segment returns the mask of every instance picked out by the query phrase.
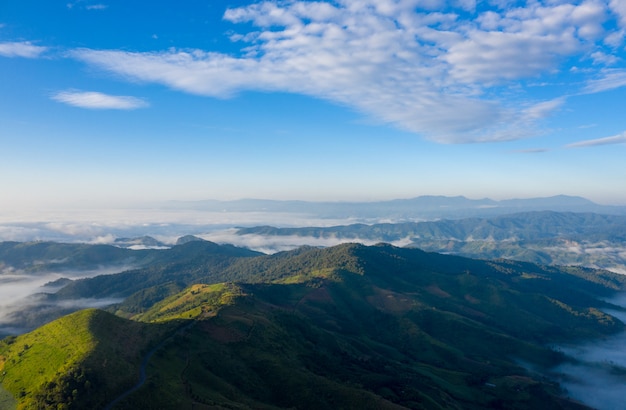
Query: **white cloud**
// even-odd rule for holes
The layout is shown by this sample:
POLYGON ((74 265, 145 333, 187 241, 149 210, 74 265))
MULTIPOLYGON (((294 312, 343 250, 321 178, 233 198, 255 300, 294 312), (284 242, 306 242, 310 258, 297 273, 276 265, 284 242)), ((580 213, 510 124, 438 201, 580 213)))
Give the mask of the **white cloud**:
POLYGON ((618 17, 621 27, 626 28, 626 2, 623 0, 610 0, 609 6, 613 13, 615 13, 618 17))
POLYGON ((353 108, 367 115, 440 142, 473 142, 517 139, 537 134, 539 121, 562 103, 562 99, 528 102, 523 89, 516 94, 507 84, 558 72, 563 61, 574 56, 593 55, 596 63, 615 63, 615 58, 606 50, 599 50, 608 34, 603 25, 609 18, 608 4, 593 0, 573 4, 558 2, 529 2, 527 6, 504 9, 497 7, 476 14, 474 1, 461 0, 455 3, 459 9, 441 9, 447 2, 408 0, 343 0, 338 2, 268 1, 226 10, 224 19, 233 23, 250 23, 257 28, 245 33, 231 34, 231 40, 243 42, 240 56, 197 50, 174 49, 158 52, 139 52, 81 49, 71 52, 74 58, 134 81, 159 83, 184 92, 227 99, 242 90, 290 92, 312 96, 353 108), (466 12, 474 14, 471 20, 459 17, 466 12))
POLYGON ((591 58, 593 59, 595 64, 602 64, 607 66, 614 65, 620 61, 621 60, 617 57, 600 51, 597 51, 591 54, 591 58))
POLYGON ((566 145, 569 148, 573 148, 586 147, 606 145, 619 144, 626 144, 626 132, 613 136, 602 138, 583 141, 578 142, 566 145))
POLYGON ((515 8, 501 14, 491 11, 485 12, 476 19, 478 25, 468 24, 457 31, 464 37, 448 47, 448 52, 441 57, 451 65, 451 75, 460 81, 469 83, 480 82, 493 83, 505 80, 512 80, 535 76, 558 67, 558 61, 562 58, 580 51, 584 45, 583 38, 598 36, 603 32, 601 24, 604 20, 603 8, 599 4, 592 2, 584 2, 577 6, 569 4, 553 6, 542 6, 537 1, 526 8, 515 8))
POLYGON ((626 37, 626 30, 620 30, 607 34, 607 35, 604 40, 604 43, 611 47, 616 48, 623 44, 624 40, 626 37))
POLYGON ((27 41, 21 42, 4 42, 0 43, 0 56, 9 57, 36 58, 48 50, 47 47, 33 45, 32 43, 27 41))
POLYGON ((130 110, 145 107, 148 105, 144 100, 134 97, 126 96, 116 96, 95 92, 71 91, 63 91, 52 95, 51 98, 60 102, 77 107, 89 109, 111 109, 130 110))

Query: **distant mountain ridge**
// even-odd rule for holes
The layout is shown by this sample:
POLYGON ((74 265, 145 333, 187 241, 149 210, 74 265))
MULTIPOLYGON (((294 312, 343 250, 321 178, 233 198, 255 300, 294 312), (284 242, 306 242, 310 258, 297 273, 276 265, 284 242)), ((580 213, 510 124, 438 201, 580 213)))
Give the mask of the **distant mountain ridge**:
POLYGON ((443 218, 457 219, 471 217, 488 217, 505 214, 531 211, 590 212, 607 214, 626 215, 626 206, 618 206, 600 205, 582 197, 562 195, 557 196, 521 199, 492 200, 488 198, 480 199, 470 199, 463 196, 423 196, 407 199, 398 199, 383 201, 361 202, 350 201, 342 202, 315 202, 288 200, 245 199, 229 201, 208 200, 202 201, 171 201, 160 205, 166 208, 199 210, 221 212, 279 212, 308 214, 323 218, 387 219, 399 220, 429 220, 443 218))
POLYGON ((237 235, 291 236, 340 240, 395 242, 402 241, 405 245, 437 252, 452 253, 473 258, 506 258, 548 264, 580 265, 610 269, 626 273, 626 216, 547 211, 537 211, 496 216, 489 218, 446 219, 434 221, 374 224, 359 224, 325 227, 280 228, 265 226, 238 229, 237 235))
POLYGON ((532 211, 546 211, 626 215, 626 206, 599 205, 581 197, 559 195, 543 198, 495 200, 489 199, 470 199, 465 197, 423 196, 407 199, 396 199, 384 201, 332 201, 319 202, 288 200, 245 199, 228 201, 211 200, 195 201, 168 201, 137 204, 117 211, 125 215, 124 222, 113 221, 93 210, 89 210, 95 221, 74 221, 72 214, 66 214, 56 223, 49 223, 44 215, 32 215, 28 221, 0 223, 0 239, 27 242, 39 240, 61 242, 80 242, 98 244, 110 244, 135 250, 164 248, 173 245, 177 238, 188 235, 200 235, 221 230, 262 225, 272 225, 280 227, 308 226, 313 225, 323 226, 358 223, 396 223, 450 219, 454 220, 475 217, 483 218, 532 211))
POLYGON ((502 215, 489 218, 473 218, 417 222, 343 225, 328 227, 310 227, 280 228, 269 226, 239 228, 236 233, 240 235, 253 234, 283 236, 289 235, 354 239, 358 238, 385 241, 393 241, 407 237, 417 240, 422 239, 434 239, 463 241, 475 239, 502 241, 507 240, 534 240, 561 237, 576 239, 601 240, 626 240, 626 216, 616 215, 604 215, 592 213, 582 213, 542 211, 502 215))

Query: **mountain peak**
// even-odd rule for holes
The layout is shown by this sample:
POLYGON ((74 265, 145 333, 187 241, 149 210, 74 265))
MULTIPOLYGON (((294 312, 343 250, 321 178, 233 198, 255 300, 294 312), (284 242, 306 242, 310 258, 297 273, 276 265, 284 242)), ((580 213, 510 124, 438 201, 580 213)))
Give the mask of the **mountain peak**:
POLYGON ((192 235, 186 235, 181 237, 176 241, 176 245, 182 245, 191 242, 198 242, 203 241, 201 242, 206 242, 205 240, 196 236, 192 235))

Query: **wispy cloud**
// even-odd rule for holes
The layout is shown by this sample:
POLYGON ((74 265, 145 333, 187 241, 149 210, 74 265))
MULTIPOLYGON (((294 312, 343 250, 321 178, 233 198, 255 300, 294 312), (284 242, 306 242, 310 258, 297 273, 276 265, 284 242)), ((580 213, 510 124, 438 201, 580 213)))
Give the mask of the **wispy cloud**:
POLYGON ((85 8, 88 10, 103 10, 108 8, 108 5, 102 4, 96 4, 92 5, 87 5, 85 8))
POLYGON ((102 4, 101 3, 95 4, 85 4, 87 0, 75 0, 77 1, 70 2, 65 5, 69 9, 73 9, 78 6, 82 9, 91 10, 103 10, 108 8, 108 5, 102 4))
POLYGON ((108 109, 131 110, 148 106, 147 102, 139 98, 128 96, 117 96, 105 94, 98 92, 72 91, 62 91, 51 96, 52 99, 63 103, 77 107, 89 109, 108 109))
POLYGON ((533 154, 549 152, 551 150, 544 148, 533 148, 529 149, 524 149, 511 151, 511 152, 516 153, 529 154, 533 154))
POLYGON ((590 80, 582 92, 591 94, 609 90, 626 86, 626 70, 622 69, 608 69, 598 73, 600 74, 598 78, 590 80))
POLYGON ((35 45, 30 42, 26 41, 20 42, 0 42, 0 56, 9 57, 36 58, 48 50, 48 47, 39 46, 35 45))
POLYGON ((567 148, 576 148, 597 146, 617 144, 626 144, 626 132, 613 136, 596 139, 582 141, 566 145, 567 148))
POLYGON ((226 10, 224 19, 233 23, 250 23, 255 30, 231 35, 231 40, 242 44, 240 56, 193 49, 175 49, 159 52, 140 52, 82 49, 71 52, 74 58, 134 81, 159 83, 180 91, 221 98, 228 98, 243 90, 276 91, 304 94, 354 108, 364 114, 439 142, 455 143, 520 139, 537 134, 540 121, 559 107, 563 100, 556 95, 546 101, 528 102, 523 91, 517 94, 508 85, 512 82, 551 74, 558 71, 562 62, 573 56, 594 55, 596 64, 615 62, 603 39, 614 33, 604 28, 608 20, 620 18, 623 6, 588 0, 575 5, 558 2, 530 2, 525 6, 506 9, 495 7, 477 14, 474 2, 458 2, 458 8, 437 11, 437 2, 398 1, 382 0, 345 0, 340 2, 268 1, 226 10), (471 19, 462 19, 468 12, 473 14, 471 19))

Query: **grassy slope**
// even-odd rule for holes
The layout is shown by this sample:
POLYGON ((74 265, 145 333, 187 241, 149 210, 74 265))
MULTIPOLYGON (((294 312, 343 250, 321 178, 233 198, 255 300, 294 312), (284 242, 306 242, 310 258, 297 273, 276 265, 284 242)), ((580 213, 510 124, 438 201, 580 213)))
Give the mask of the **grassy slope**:
POLYGON ((139 314, 132 316, 132 319, 147 322, 165 322, 178 319, 193 319, 210 315, 220 306, 231 304, 236 297, 242 294, 241 288, 231 283, 220 283, 211 285, 199 284, 193 285, 177 294, 167 298, 155 304, 148 312, 139 314))
POLYGON ((135 383, 141 353, 156 340, 160 340, 168 329, 157 326, 151 326, 119 318, 106 312, 91 309, 74 313, 52 322, 27 334, 14 338, 5 339, 0 346, 0 368, 4 375, 3 386, 18 399, 20 409, 41 408, 61 402, 68 404, 74 403, 75 408, 98 408, 120 391, 135 383))

